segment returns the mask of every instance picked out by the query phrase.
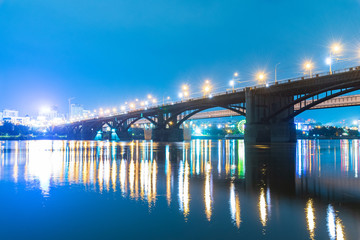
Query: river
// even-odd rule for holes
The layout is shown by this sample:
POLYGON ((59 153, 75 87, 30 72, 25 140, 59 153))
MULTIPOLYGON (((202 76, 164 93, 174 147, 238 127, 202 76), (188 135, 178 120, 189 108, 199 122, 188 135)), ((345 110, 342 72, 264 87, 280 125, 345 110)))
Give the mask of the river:
POLYGON ((360 239, 360 182, 359 175, 360 165, 359 140, 298 140, 296 144, 248 145, 242 140, 196 140, 178 143, 156 143, 149 141, 117 142, 98 141, 1 141, 0 147, 0 239, 227 239, 360 239))

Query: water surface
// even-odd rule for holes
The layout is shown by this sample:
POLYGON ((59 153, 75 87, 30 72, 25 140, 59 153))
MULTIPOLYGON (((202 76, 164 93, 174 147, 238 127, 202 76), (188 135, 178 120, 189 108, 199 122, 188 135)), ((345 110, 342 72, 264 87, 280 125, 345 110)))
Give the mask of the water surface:
POLYGON ((228 238, 249 239, 359 239, 360 213, 359 140, 300 140, 295 144, 262 145, 248 146, 241 140, 196 140, 182 143, 157 143, 145 141, 123 142, 81 141, 0 141, 0 239, 224 239, 228 238))

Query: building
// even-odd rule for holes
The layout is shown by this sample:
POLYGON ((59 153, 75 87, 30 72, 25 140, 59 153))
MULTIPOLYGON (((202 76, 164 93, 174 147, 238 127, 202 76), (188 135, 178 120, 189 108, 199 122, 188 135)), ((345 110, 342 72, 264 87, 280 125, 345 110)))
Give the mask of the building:
POLYGON ((5 110, 4 109, 2 113, 1 120, 4 122, 10 122, 14 124, 21 124, 17 121, 19 121, 19 111, 6 109, 5 110))
POLYGON ((13 123, 15 124, 29 126, 30 124, 30 117, 28 116, 24 116, 26 117, 18 117, 14 118, 14 119, 13 123))
POLYGON ((83 114, 84 109, 82 105, 78 104, 71 104, 70 111, 70 119, 74 119, 82 116, 83 114))
POLYGON ((70 120, 75 120, 79 118, 85 117, 89 117, 91 113, 91 111, 89 110, 85 110, 82 105, 78 104, 71 104, 70 109, 70 120))
POLYGON ((19 113, 18 111, 14 110, 5 109, 4 111, 3 109, 2 117, 5 118, 14 118, 18 117, 19 113))

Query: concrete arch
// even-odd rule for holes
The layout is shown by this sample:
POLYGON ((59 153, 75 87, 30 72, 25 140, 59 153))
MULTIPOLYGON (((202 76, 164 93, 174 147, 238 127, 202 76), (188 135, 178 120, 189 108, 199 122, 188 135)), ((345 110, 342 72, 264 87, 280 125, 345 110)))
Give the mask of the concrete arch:
MULTIPOLYGON (((227 109, 232 111, 240 115, 245 116, 246 116, 246 112, 245 114, 246 109, 243 107, 239 107, 240 110, 237 109, 226 105, 218 105, 213 104, 209 105, 203 105, 190 113, 183 118, 178 121, 178 122, 173 126, 178 127, 185 121, 194 115, 205 110, 218 107, 227 109)), ((180 111, 175 114, 171 117, 165 121, 165 126, 169 124, 172 121, 176 122, 175 121, 179 115, 185 112, 190 110, 190 109, 187 109, 180 111)), ((191 109, 192 111, 193 109, 193 108, 191 109)))
POLYGON ((288 120, 295 117, 296 116, 309 109, 317 105, 335 97, 343 95, 347 93, 349 93, 360 89, 360 85, 359 87, 356 87, 339 92, 329 95, 318 100, 307 105, 296 111, 288 116, 285 120, 288 120))
POLYGON ((130 128, 131 128, 132 125, 141 119, 145 119, 151 122, 152 124, 157 125, 157 123, 152 119, 148 117, 142 116, 143 117, 138 117, 136 118, 127 125, 125 129, 128 130, 130 128))
MULTIPOLYGON (((347 87, 349 84, 349 82, 340 84, 332 86, 331 86, 327 88, 316 91, 301 97, 295 100, 281 108, 277 111, 270 115, 266 120, 269 121, 281 113, 293 107, 297 104, 302 102, 317 95, 329 92, 329 91, 333 91, 340 90, 340 92, 332 93, 310 104, 305 106, 291 114, 285 119, 283 120, 288 120, 313 107, 332 98, 348 93, 355 91, 360 89, 360 85, 355 87, 350 87, 352 88, 347 87), (344 89, 346 90, 341 90, 344 89)), ((354 82, 360 84, 358 80, 354 82)))

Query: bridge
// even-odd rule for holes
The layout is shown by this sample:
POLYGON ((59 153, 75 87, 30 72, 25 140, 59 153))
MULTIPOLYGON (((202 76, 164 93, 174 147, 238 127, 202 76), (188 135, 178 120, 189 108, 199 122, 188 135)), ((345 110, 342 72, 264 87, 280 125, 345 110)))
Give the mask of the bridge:
POLYGON ((149 121, 154 126, 151 130, 151 138, 155 141, 182 141, 184 137, 184 123, 191 118, 211 108, 222 108, 246 117, 245 141, 250 143, 271 142, 294 142, 296 138, 294 122, 294 117, 309 109, 320 108, 330 101, 334 107, 346 106, 342 104, 336 105, 336 101, 344 98, 337 97, 360 89, 360 66, 329 73, 316 74, 311 77, 304 77, 239 89, 229 92, 220 93, 209 96, 194 98, 179 102, 149 108, 137 109, 126 113, 83 120, 53 127, 53 133, 60 135, 67 135, 68 139, 94 139, 104 125, 110 126, 121 140, 127 140, 132 139, 128 132, 131 126, 142 119, 149 121))

